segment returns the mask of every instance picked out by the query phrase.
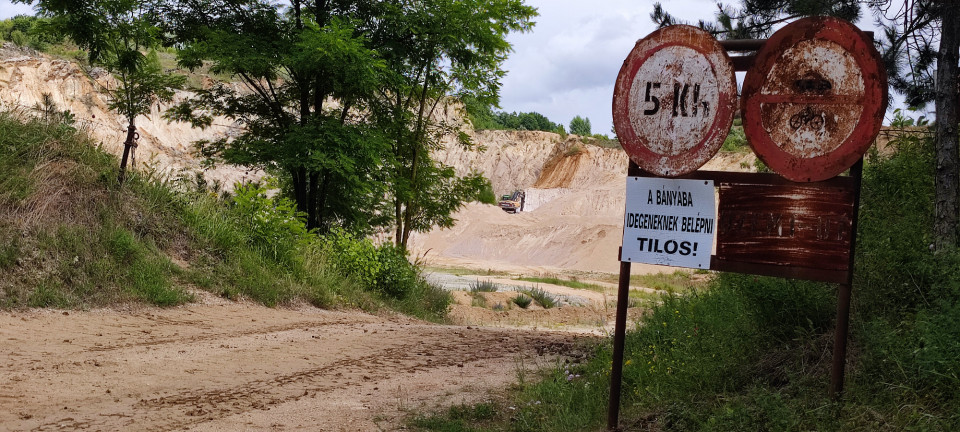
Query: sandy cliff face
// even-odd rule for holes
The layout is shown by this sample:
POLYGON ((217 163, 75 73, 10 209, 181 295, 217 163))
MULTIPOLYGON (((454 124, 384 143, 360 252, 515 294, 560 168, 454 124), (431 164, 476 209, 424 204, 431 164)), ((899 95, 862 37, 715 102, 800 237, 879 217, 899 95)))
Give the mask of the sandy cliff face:
MULTIPOLYGON (((78 127, 86 128, 94 138, 100 141, 104 149, 117 155, 122 154, 126 130, 126 121, 108 108, 107 90, 116 87, 117 83, 113 76, 101 69, 94 68, 89 73, 75 63, 51 58, 6 42, 0 48, 0 108, 7 110, 34 110, 41 102, 46 92, 60 110, 70 110, 76 118, 78 127)), ((200 170, 199 162, 191 156, 192 142, 202 139, 214 139, 237 132, 237 128, 224 119, 219 119, 212 127, 205 130, 191 128, 187 123, 167 122, 161 115, 170 105, 155 105, 148 116, 137 117, 136 122, 140 138, 135 157, 138 165, 150 164, 165 171, 200 170)), ((208 180, 218 180, 227 185, 257 175, 235 167, 221 167, 205 172, 208 180)), ((189 96, 188 92, 178 92, 175 103, 189 96)))
MULTIPOLYGON (((435 155, 438 160, 455 167, 461 174, 477 169, 490 179, 496 193, 504 194, 518 188, 526 191, 525 212, 508 214, 493 206, 474 203, 467 206, 456 215, 458 222, 455 228, 414 235, 413 251, 429 263, 524 272, 557 272, 567 269, 616 273, 618 269, 617 253, 621 242, 628 157, 621 149, 602 148, 584 143, 579 137, 569 136, 565 139, 554 133, 528 131, 470 131, 475 142, 487 148, 484 152, 468 151, 449 145, 435 155)), ((721 170, 746 170, 753 166, 753 153, 724 153, 715 157, 702 169, 721 170)), ((673 271, 663 267, 635 265, 635 272, 673 271)))

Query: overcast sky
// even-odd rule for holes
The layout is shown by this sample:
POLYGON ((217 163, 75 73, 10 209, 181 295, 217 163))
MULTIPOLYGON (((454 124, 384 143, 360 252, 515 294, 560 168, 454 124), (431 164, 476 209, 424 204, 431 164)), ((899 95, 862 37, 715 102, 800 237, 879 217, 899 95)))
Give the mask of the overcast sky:
MULTIPOLYGON (((532 32, 509 35, 515 51, 506 62, 505 67, 508 71, 501 90, 501 108, 506 111, 539 112, 555 122, 567 125, 574 116, 580 115, 590 119, 593 133, 611 134, 612 121, 611 106, 613 86, 621 64, 635 43, 655 29, 649 16, 656 0, 525 0, 527 4, 537 7, 540 15, 532 32)), ((715 0, 663 0, 662 4, 668 12, 686 21, 712 20, 716 11, 715 0)), ((13 4, 8 0, 0 0, 0 18, 7 18, 20 13, 32 13, 31 7, 20 4, 13 4)), ((868 15, 858 23, 862 27, 872 26, 868 15)))
MULTIPOLYGON (((655 26, 649 16, 653 7, 654 0, 525 0, 527 4, 537 7, 540 15, 532 32, 509 36, 515 51, 506 62, 505 68, 509 71, 504 80, 501 95, 501 108, 506 111, 537 111, 555 122, 567 125, 574 116, 580 115, 590 119, 593 132, 612 135, 612 101, 613 87, 621 65, 636 42, 654 30, 655 26)), ((700 19, 712 19, 716 4, 710 0, 668 0, 661 2, 667 11, 687 21, 695 22, 700 19)))

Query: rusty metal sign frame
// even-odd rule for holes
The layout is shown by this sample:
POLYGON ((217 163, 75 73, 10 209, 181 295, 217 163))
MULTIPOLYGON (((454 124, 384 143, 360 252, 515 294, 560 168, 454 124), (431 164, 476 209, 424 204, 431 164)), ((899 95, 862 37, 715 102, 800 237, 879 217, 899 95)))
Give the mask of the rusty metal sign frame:
POLYGON ((757 53, 753 66, 748 69, 744 81, 741 99, 745 133, 752 148, 759 158, 775 172, 795 182, 812 182, 825 180, 841 174, 860 159, 879 131, 887 105, 887 76, 879 54, 873 45, 871 36, 845 21, 830 17, 811 17, 795 21, 778 30, 757 53), (824 53, 838 54, 839 61, 817 61, 824 53), (822 143, 830 143, 831 148, 823 149, 822 143), (803 70, 795 69, 802 64, 803 70))
POLYGON ((676 25, 659 29, 637 42, 623 63, 615 84, 613 100, 614 127, 623 147, 633 161, 644 169, 665 177, 674 177, 694 171, 713 157, 720 148, 732 123, 737 106, 736 81, 733 64, 718 41, 704 30, 688 25, 676 25), (666 126, 645 128, 660 134, 698 116, 708 118, 713 115, 711 123, 691 127, 701 136, 679 150, 665 151, 659 147, 676 145, 676 137, 651 137, 637 130, 635 123, 658 118, 667 117, 666 126), (655 75, 662 78, 664 73, 674 76, 672 85, 659 79, 638 84, 639 74, 648 62, 656 65, 665 62, 655 75), (693 82, 679 83, 676 78, 686 74, 688 69, 701 73, 703 77, 691 77, 693 82), (701 78, 714 81, 716 89, 701 82, 701 78), (685 64, 690 62, 703 66, 705 70, 685 64), (711 101, 707 101, 708 87, 711 101))
MULTIPOLYGON (((839 188, 849 192, 852 203, 852 213, 848 228, 850 233, 849 251, 846 255, 846 266, 842 269, 824 269, 768 263, 747 262, 725 259, 716 255, 711 257, 711 270, 837 283, 837 314, 834 338, 830 385, 828 391, 832 398, 839 398, 843 390, 850 308, 863 163, 862 154, 849 167, 848 175, 834 177, 803 185, 809 187, 839 188)), ((631 263, 621 261, 620 266, 612 362, 610 395, 607 424, 608 431, 619 430, 619 413, 622 389, 622 375, 626 320, 629 292, 631 263)), ((713 180, 715 184, 721 187, 725 184, 754 184, 774 186, 797 186, 796 182, 775 174, 708 171, 697 171, 678 177, 688 179, 713 180)), ((767 40, 732 40, 718 42, 727 51, 744 52, 748 54, 730 57, 736 71, 745 71, 751 68, 757 56, 755 52, 762 49, 767 40)), ((631 159, 626 176, 657 176, 657 174, 645 171, 631 159)), ((872 41, 873 32, 863 32, 868 41, 872 41)))

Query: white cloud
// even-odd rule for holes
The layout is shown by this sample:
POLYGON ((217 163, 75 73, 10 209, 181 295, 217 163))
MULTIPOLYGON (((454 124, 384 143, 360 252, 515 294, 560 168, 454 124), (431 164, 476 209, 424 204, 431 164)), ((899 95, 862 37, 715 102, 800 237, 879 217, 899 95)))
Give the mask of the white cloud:
MULTIPOLYGON (((590 2, 567 0, 527 0, 527 4, 537 7, 540 14, 532 33, 511 35, 509 39, 514 45, 514 51, 505 64, 508 73, 504 80, 501 95, 501 106, 508 111, 536 111, 559 123, 566 124, 577 114, 590 118, 594 133, 610 133, 612 124, 611 103, 613 86, 622 63, 636 42, 654 30, 655 26, 649 16, 653 9, 653 0, 601 0, 590 2)), ((687 20, 712 19, 716 7, 711 0, 680 0, 663 2, 668 11, 687 20)))
POLYGON ((14 4, 9 0, 0 0, 0 19, 6 19, 14 16, 23 14, 30 15, 34 14, 32 6, 24 4, 14 4))

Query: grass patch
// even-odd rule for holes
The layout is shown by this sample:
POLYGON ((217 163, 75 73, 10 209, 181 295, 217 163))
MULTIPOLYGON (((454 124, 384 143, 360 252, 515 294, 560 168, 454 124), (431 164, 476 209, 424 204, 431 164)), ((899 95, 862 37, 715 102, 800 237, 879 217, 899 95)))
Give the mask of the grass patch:
POLYGON ((572 279, 563 279, 555 277, 519 277, 514 279, 516 280, 537 283, 542 283, 579 289, 583 289, 600 292, 604 292, 607 288, 601 285, 583 282, 572 279))
POLYGON ((663 273, 640 275, 631 275, 631 285, 635 285, 666 292, 672 294, 683 294, 688 293, 696 289, 705 287, 707 283, 700 279, 695 279, 690 272, 682 270, 678 270, 671 273, 663 273))
POLYGON ((518 291, 528 296, 535 301, 539 305, 545 309, 549 309, 555 307, 557 303, 556 297, 555 298, 540 287, 532 287, 534 288, 518 289, 518 291))
POLYGON ((463 267, 439 267, 427 266, 423 268, 425 272, 442 273, 460 276, 470 275, 493 276, 512 276, 512 273, 490 269, 482 270, 471 269, 463 267))
POLYGON ((499 288, 498 284, 492 282, 488 280, 481 281, 477 280, 471 284, 470 289, 471 293, 490 292, 496 292, 499 288))

